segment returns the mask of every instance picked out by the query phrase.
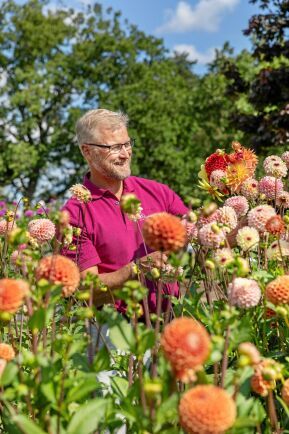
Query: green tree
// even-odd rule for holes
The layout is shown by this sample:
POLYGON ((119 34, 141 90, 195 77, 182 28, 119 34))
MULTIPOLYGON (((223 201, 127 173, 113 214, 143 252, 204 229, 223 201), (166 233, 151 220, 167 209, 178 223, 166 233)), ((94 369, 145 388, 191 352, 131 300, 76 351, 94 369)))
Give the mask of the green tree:
POLYGON ((288 147, 289 133, 289 62, 288 58, 289 48, 288 30, 289 26, 289 0, 251 0, 251 3, 259 3, 262 13, 255 15, 250 19, 248 28, 243 33, 251 37, 253 51, 250 59, 247 55, 247 63, 244 69, 244 61, 241 65, 237 58, 226 58, 223 64, 223 70, 229 82, 227 91, 236 104, 236 111, 232 118, 234 126, 244 132, 246 140, 259 152, 267 153, 277 146, 283 148, 288 147))
POLYGON ((103 11, 99 3, 87 8, 86 12, 77 12, 71 9, 49 11, 44 0, 29 0, 21 6, 15 0, 6 0, 0 7, 0 68, 1 78, 0 97, 3 102, 0 111, 1 124, 0 141, 2 159, 0 163, 0 179, 2 185, 9 185, 31 198, 36 195, 45 198, 52 194, 61 195, 70 184, 81 179, 85 166, 75 142, 74 127, 76 119, 87 109, 101 107, 128 112, 130 119, 130 134, 138 139, 133 165, 134 174, 166 182, 182 195, 190 195, 194 190, 200 163, 216 147, 224 147, 235 137, 235 133, 229 125, 230 103, 225 97, 226 81, 222 75, 213 70, 201 78, 193 72, 193 64, 183 55, 170 55, 163 45, 163 41, 138 30, 136 26, 121 22, 120 13, 111 10, 103 11))

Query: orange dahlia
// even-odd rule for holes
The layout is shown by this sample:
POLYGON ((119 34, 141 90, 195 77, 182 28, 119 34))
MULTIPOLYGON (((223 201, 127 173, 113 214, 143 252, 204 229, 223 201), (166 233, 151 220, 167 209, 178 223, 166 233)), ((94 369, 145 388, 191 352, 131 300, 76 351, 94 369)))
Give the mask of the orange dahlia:
POLYGON ((238 192, 240 189, 243 182, 251 176, 250 172, 247 167, 244 161, 237 161, 237 162, 233 164, 229 164, 227 168, 226 175, 227 182, 226 184, 230 187, 232 192, 238 192))
POLYGON ((284 383, 282 388, 281 395, 283 400, 287 405, 288 407, 289 405, 289 378, 287 379, 286 379, 284 383))
POLYGON ((171 323, 166 326, 161 338, 161 345, 165 355, 171 364, 177 378, 185 382, 188 380, 190 375, 194 369, 200 367, 205 362, 209 355, 211 343, 209 335, 204 326, 192 318, 182 317, 173 320, 171 323))
POLYGON ((274 360, 270 359, 265 359, 261 361, 261 362, 254 366, 254 373, 251 379, 251 389, 257 394, 264 397, 268 395, 268 390, 273 390, 276 386, 275 378, 276 376, 276 371, 277 364, 274 360))
POLYGON ((211 385, 199 385, 184 394, 180 402, 179 409, 180 423, 184 430, 189 434, 220 434, 226 431, 233 426, 236 418, 236 406, 234 401, 224 389, 211 385))
POLYGON ((42 277, 53 283, 62 285, 62 293, 64 297, 70 296, 77 288, 79 284, 80 280, 80 273, 78 268, 76 264, 71 260, 61 255, 50 255, 41 259, 38 265, 36 272, 36 277, 39 281, 42 277))
POLYGON ((144 239, 148 246, 154 250, 157 250, 171 252, 175 252, 179 250, 183 247, 186 242, 186 230, 181 221, 181 220, 177 217, 164 212, 162 213, 153 214, 146 219, 143 226, 143 233, 144 239))
POLYGON ((0 343, 0 359, 7 361, 14 359, 15 355, 15 353, 13 348, 11 345, 4 343, 0 343))
POLYGON ((278 215, 277 215, 270 218, 269 219, 266 223, 265 228, 268 232, 274 235, 279 235, 285 232, 285 225, 283 219, 278 215))
POLYGON ((233 164, 237 162, 243 161, 245 164, 251 177, 253 175, 257 166, 258 160, 258 159, 255 153, 250 149, 243 147, 239 142, 235 141, 233 142, 232 143, 232 148, 234 151, 234 153, 228 155, 228 160, 233 164))
POLYGON ((269 301, 275 305, 289 303, 289 276, 287 275, 282 275, 284 276, 279 276, 268 284, 266 288, 266 297, 269 301))
POLYGON ((0 280, 0 311, 5 312, 11 313, 15 313, 19 309, 23 302, 24 297, 29 294, 29 288, 28 284, 24 280, 18 279, 5 278, 0 280))

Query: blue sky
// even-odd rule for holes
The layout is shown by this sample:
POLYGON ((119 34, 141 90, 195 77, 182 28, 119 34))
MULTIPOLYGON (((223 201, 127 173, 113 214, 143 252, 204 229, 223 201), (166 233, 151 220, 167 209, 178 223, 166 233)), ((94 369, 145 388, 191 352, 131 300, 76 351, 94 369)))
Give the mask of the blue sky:
MULTIPOLYGON (((250 48, 250 40, 242 34, 242 30, 246 28, 250 17, 259 11, 258 7, 249 3, 249 0, 130 0, 104 0, 100 2, 105 8, 111 6, 116 10, 120 10, 125 18, 146 32, 163 38, 166 46, 171 50, 185 51, 189 53, 191 59, 199 61, 194 71, 201 73, 205 72, 206 68, 205 64, 213 58, 214 49, 222 47, 225 41, 229 41, 237 53, 245 48, 250 48)), ((83 0, 88 4, 91 0, 83 0)))
MULTIPOLYGON (((197 73, 204 73, 207 69, 206 64, 214 58, 214 49, 221 48, 227 40, 237 53, 245 48, 250 49, 251 44, 249 38, 243 35, 242 30, 247 27, 249 18, 260 11, 257 5, 253 5, 247 0, 102 0, 98 0, 104 8, 111 7, 122 12, 123 18, 127 18, 132 24, 136 24, 138 28, 148 33, 163 38, 166 47, 171 51, 188 52, 190 60, 197 60, 198 62, 194 69, 197 73)), ((48 7, 52 9, 59 7, 70 7, 83 10, 86 4, 93 4, 95 0, 50 0, 48 7)), ((26 0, 17 0, 23 4, 26 0)))

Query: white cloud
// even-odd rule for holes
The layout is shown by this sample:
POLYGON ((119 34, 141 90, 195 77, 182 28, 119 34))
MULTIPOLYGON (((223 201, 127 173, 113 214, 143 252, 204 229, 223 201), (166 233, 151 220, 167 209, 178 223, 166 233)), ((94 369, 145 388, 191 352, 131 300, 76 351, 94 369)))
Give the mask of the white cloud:
POLYGON ((215 48, 210 48, 203 53, 199 52, 194 45, 181 44, 173 46, 173 51, 174 51, 181 54, 182 53, 187 53, 188 55, 188 59, 191 61, 195 61, 197 60, 199 64, 204 65, 208 64, 209 63, 214 59, 215 55, 215 48))
POLYGON ((175 11, 168 9, 165 13, 167 21, 155 31, 159 34, 170 33, 181 33, 193 30, 202 30, 210 32, 217 31, 224 14, 228 11, 232 11, 241 0, 198 0, 197 4, 194 7, 185 1, 180 0, 175 11))

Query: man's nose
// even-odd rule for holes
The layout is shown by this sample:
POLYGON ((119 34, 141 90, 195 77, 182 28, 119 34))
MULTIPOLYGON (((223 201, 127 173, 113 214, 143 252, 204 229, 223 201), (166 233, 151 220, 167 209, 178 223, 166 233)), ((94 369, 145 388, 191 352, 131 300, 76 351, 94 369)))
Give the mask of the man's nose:
POLYGON ((131 154, 131 150, 130 149, 126 149, 124 145, 123 145, 120 152, 119 151, 119 156, 125 158, 129 158, 131 154))

